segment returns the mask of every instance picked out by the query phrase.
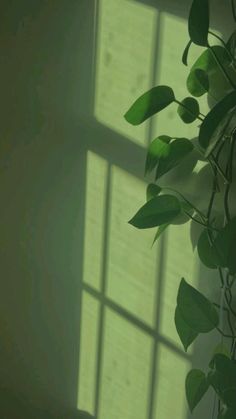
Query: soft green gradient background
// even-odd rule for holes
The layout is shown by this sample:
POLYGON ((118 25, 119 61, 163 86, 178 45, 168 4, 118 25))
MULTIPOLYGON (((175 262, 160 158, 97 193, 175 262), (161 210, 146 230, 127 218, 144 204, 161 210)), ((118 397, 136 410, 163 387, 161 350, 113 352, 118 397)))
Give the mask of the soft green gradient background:
MULTIPOLYGON (((182 227, 173 226, 163 240, 151 250, 153 231, 138 232, 126 222, 145 200, 143 165, 146 145, 157 134, 174 133, 181 127, 182 135, 192 135, 193 128, 181 125, 173 109, 141 127, 131 128, 123 119, 124 112, 137 96, 156 83, 171 83, 181 97, 185 94, 182 88, 183 73, 180 56, 187 39, 186 19, 189 2, 114 0, 101 0, 96 7, 93 0, 9 1, 1 2, 0 42, 1 50, 1 73, 0 222, 0 383, 31 400, 34 404, 60 410, 61 406, 82 408, 98 415, 98 419, 147 419, 188 418, 183 388, 184 376, 193 361, 199 367, 206 352, 200 339, 197 360, 194 349, 187 356, 183 354, 173 323, 177 287, 181 276, 205 288, 204 277, 210 274, 202 270, 192 252, 188 223, 182 227), (97 31, 94 37, 94 20, 97 20, 97 31)), ((196 413, 196 418, 207 411, 207 401, 196 413)), ((188 181, 188 193, 193 193, 193 187, 188 181)))

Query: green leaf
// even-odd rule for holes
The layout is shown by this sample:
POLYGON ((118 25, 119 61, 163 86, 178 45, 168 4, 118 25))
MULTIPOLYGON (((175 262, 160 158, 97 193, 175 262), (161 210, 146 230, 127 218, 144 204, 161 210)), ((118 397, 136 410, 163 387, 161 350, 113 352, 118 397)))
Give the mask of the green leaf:
POLYGON ((204 70, 197 68, 190 72, 188 77, 187 80, 187 88, 190 94, 191 94, 196 97, 199 97, 208 92, 209 88, 209 79, 208 74, 204 70))
POLYGON ((186 46, 183 53, 182 58, 182 63, 187 66, 188 65, 187 60, 190 47, 192 43, 191 39, 186 46))
POLYGON ((162 188, 157 185, 153 183, 152 183, 148 185, 146 191, 146 200, 149 201, 149 200, 154 198, 155 196, 159 195, 160 191, 161 193, 162 188))
POLYGON ((170 170, 174 168, 176 166, 193 150, 193 146, 192 144, 188 139, 184 138, 179 138, 168 144, 168 154, 164 155, 159 159, 156 172, 156 179, 159 178, 170 170))
POLYGON ((215 355, 220 354, 221 354, 229 358, 230 360, 230 352, 228 348, 225 344, 221 342, 215 347, 213 357, 209 364, 209 366, 212 370, 214 367, 214 359, 215 355))
POLYGON ((188 347, 190 346, 193 341, 197 338, 198 334, 197 332, 190 328, 188 324, 185 321, 177 305, 175 312, 175 324, 177 332, 185 350, 187 352, 188 347))
POLYGON ((157 86, 148 91, 139 97, 133 104, 124 116, 129 123, 133 125, 138 125, 140 124, 150 117, 159 112, 168 106, 175 101, 174 91, 168 86, 157 86))
POLYGON ((230 408, 236 409, 236 361, 230 359, 226 356, 222 354, 216 354, 213 359, 211 363, 214 367, 214 371, 211 371, 208 375, 208 380, 223 402, 230 408))
POLYGON ((209 387, 208 380, 207 382, 207 378, 204 373, 204 372, 198 369, 192 369, 188 374, 186 378, 185 385, 186 395, 188 403, 191 413, 192 413, 194 409, 203 397, 207 391, 209 387))
POLYGON ((189 36, 193 43, 202 46, 207 46, 208 44, 209 17, 209 4, 208 0, 193 0, 193 2, 190 11, 188 23, 189 36))
POLYGON ((228 49, 234 58, 235 60, 236 56, 236 30, 234 30, 226 44, 228 49))
POLYGON ((215 257, 216 262, 219 266, 224 268, 228 268, 230 273, 232 274, 236 273, 236 259, 235 254, 236 232, 236 216, 229 221, 229 222, 218 234, 214 241, 215 257))
POLYGON ((217 265, 215 263, 215 252, 209 240, 209 238, 207 230, 205 229, 201 234, 199 238, 197 246, 198 252, 199 257, 202 263, 207 267, 211 269, 216 269, 217 265))
POLYGON ((161 195, 152 199, 142 206, 132 219, 128 222, 132 225, 140 229, 152 228, 170 222, 180 213, 181 209, 180 203, 176 197, 172 195, 161 195))
POLYGON ((168 156, 169 152, 169 147, 168 143, 159 137, 157 137, 157 138, 153 140, 149 146, 146 159, 145 170, 145 174, 152 171, 156 166, 160 158, 167 156, 168 156))
POLYGON ((177 304, 182 316, 187 324, 194 330, 199 333, 204 333, 208 332, 212 330, 218 325, 219 321, 218 314, 214 306, 207 298, 194 288, 187 283, 184 279, 182 279, 180 285, 177 298, 177 304))
POLYGON ((212 137, 216 130, 219 126, 221 122, 228 112, 236 106, 236 91, 232 91, 213 107, 206 117, 201 125, 199 135, 199 142, 202 147, 206 149, 209 145, 212 137))
POLYGON ((158 228, 153 240, 152 247, 154 244, 166 229, 170 224, 171 223, 165 223, 167 224, 160 225, 159 228, 158 228))
POLYGON ((209 94, 218 101, 222 99, 228 92, 232 90, 232 89, 228 81, 225 77, 214 56, 213 53, 214 52, 218 59, 222 64, 223 67, 233 80, 235 79, 235 75, 233 69, 231 65, 231 61, 228 53, 225 48, 219 45, 211 46, 211 49, 206 49, 199 57, 196 61, 191 68, 190 75, 195 69, 200 69, 206 72, 208 76, 209 82, 209 94))
POLYGON ((191 97, 186 97, 186 98, 182 100, 180 106, 179 104, 178 109, 177 111, 181 119, 186 123, 192 123, 198 117, 199 113, 199 105, 196 99, 195 99, 191 97))
POLYGON ((218 419, 235 419, 236 417, 236 413, 235 409, 229 409, 225 407, 224 407, 219 414, 217 418, 218 419))

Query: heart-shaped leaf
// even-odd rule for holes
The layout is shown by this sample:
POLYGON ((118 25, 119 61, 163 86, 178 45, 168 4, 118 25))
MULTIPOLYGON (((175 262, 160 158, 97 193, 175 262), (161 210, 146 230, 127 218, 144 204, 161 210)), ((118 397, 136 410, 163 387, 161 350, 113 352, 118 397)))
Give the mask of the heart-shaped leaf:
POLYGON ((206 149, 209 145, 214 133, 217 129, 222 121, 229 111, 236 107, 236 91, 232 91, 213 107, 206 117, 201 125, 199 135, 199 142, 202 147, 206 149))
POLYGON ((153 88, 142 95, 135 101, 127 112, 124 117, 130 124, 135 125, 139 125, 150 117, 159 112, 168 106, 175 101, 175 98, 173 90, 170 87, 162 85, 163 86, 158 86, 153 88))
POLYGON ((181 208, 180 204, 178 200, 175 196, 171 195, 161 195, 152 199, 142 206, 132 219, 128 222, 132 225, 140 229, 153 228, 151 227, 161 226, 162 224, 169 223, 181 212, 181 208))
POLYGON ((186 352, 188 348, 198 335, 198 333, 189 327, 189 326, 185 321, 177 305, 175 312, 175 324, 177 332, 183 345, 186 352))
POLYGON ((210 364, 213 365, 213 370, 208 375, 208 380, 223 402, 230 408, 236 409, 236 396, 235 398, 236 390, 236 362, 233 360, 222 354, 216 354, 210 364))
POLYGON ((209 0, 194 0, 191 7, 189 16, 188 25, 189 35, 192 42, 198 45, 203 46, 208 46, 209 17, 209 0))
POLYGON ((199 258, 205 266, 211 269, 216 269, 217 267, 216 262, 215 264, 216 256, 214 249, 211 244, 209 240, 209 236, 207 230, 205 229, 201 234, 199 238, 197 246, 199 258))
POLYGON ((146 200, 149 201, 149 200, 154 198, 155 196, 159 195, 159 194, 161 191, 163 189, 156 184, 152 183, 148 185, 146 191, 146 200))
POLYGON ((188 139, 184 138, 178 138, 170 143, 169 145, 168 143, 168 154, 167 154, 159 159, 156 172, 156 179, 159 178, 179 164, 193 149, 193 145, 188 139))
POLYGON ((194 288, 190 285, 182 278, 180 285, 177 298, 177 305, 185 322, 194 330, 199 333, 205 333, 210 331, 217 327, 219 320, 218 314, 214 306, 207 298, 194 288))
POLYGON ((186 395, 189 407, 191 412, 193 412, 194 408, 196 407, 207 391, 209 387, 209 386, 206 375, 205 376, 204 372, 198 369, 192 369, 188 374, 186 378, 185 385, 186 395))
POLYGON ((236 259, 235 254, 236 232, 236 217, 234 217, 226 225, 218 234, 215 240, 213 245, 215 250, 215 260, 217 264, 221 267, 228 268, 230 273, 232 274, 236 273, 236 259))
POLYGON ((196 97, 200 97, 201 96, 209 91, 209 78, 207 72, 201 69, 197 68, 190 72, 186 82, 189 93, 196 97))
POLYGON ((195 99, 191 97, 186 97, 186 98, 182 100, 178 107, 178 109, 177 111, 181 119, 186 123, 192 123, 198 117, 199 113, 199 105, 196 99, 195 99))
POLYGON ((182 58, 182 63, 187 66, 188 64, 187 62, 189 50, 192 43, 191 39, 186 46, 183 53, 182 58))

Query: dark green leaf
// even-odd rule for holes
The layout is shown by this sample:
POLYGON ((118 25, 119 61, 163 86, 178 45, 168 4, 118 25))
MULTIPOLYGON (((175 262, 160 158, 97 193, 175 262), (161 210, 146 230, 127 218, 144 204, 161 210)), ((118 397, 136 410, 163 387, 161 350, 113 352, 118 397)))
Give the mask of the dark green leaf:
POLYGON ((214 133, 227 113, 236 106, 236 91, 232 91, 213 107, 204 120, 200 128, 199 137, 199 142, 202 147, 206 149, 209 145, 211 139, 214 133))
POLYGON ((135 215, 129 222, 132 225, 136 227, 141 229, 150 228, 162 225, 162 224, 169 223, 180 213, 181 209, 180 203, 176 197, 172 195, 161 195, 154 198, 149 201, 142 207, 140 209, 135 215))
POLYGON ((192 43, 191 39, 186 46, 183 53, 182 58, 182 63, 187 66, 188 65, 187 60, 190 47, 192 43))
POLYGON ((186 97, 186 98, 182 100, 180 105, 178 106, 178 110, 177 110, 180 117, 185 123, 192 123, 198 117, 199 113, 199 105, 196 99, 195 99, 191 97, 186 97))
POLYGON ((158 228, 153 240, 152 247, 154 244, 166 229, 170 224, 171 223, 165 223, 167 224, 160 225, 159 228, 158 228))
POLYGON ((192 144, 188 139, 184 138, 179 138, 168 144, 168 154, 164 155, 160 158, 157 166, 156 175, 156 179, 159 178, 170 170, 176 166, 193 150, 193 146, 192 144))
POLYGON ((221 342, 221 343, 217 345, 214 351, 213 357, 209 364, 209 366, 212 370, 214 367, 214 358, 216 354, 221 354, 228 357, 230 360, 230 352, 228 348, 225 344, 221 342))
POLYGON ((189 407, 192 413, 194 409, 208 390, 209 386, 207 379, 203 371, 196 369, 192 369, 188 374, 186 378, 185 385, 186 395, 189 407))
POLYGON ((149 146, 146 159, 145 170, 145 174, 152 171, 156 166, 160 158, 167 156, 168 156, 170 147, 168 143, 158 137, 154 140, 153 140, 149 146))
POLYGON ((218 419, 235 419, 236 417, 236 410, 234 409, 232 409, 224 407, 219 414, 217 418, 218 419))
POLYGON ((230 359, 226 356, 222 354, 216 354, 210 364, 213 365, 214 370, 208 374, 208 380, 221 399, 228 407, 236 409, 236 361, 230 359))
POLYGON ((146 191, 146 200, 148 201, 156 196, 161 192, 162 188, 155 184, 152 183, 148 185, 146 191))
POLYGON ((209 240, 209 236, 207 230, 205 229, 201 234, 197 244, 198 254, 200 259, 204 265, 211 269, 216 269, 217 267, 215 263, 215 254, 214 249, 211 244, 209 240))
POLYGON ((174 91, 168 86, 157 86, 145 93, 136 100, 127 112, 124 117, 130 124, 134 125, 138 125, 140 124, 150 117, 159 112, 175 101, 174 91))
POLYGON ((234 31, 231 35, 228 41, 227 42, 227 47, 231 54, 234 58, 235 60, 236 56, 236 30, 234 30, 234 31))
POLYGON ((204 333, 208 332, 212 330, 218 325, 219 321, 218 314, 214 306, 207 298, 194 288, 187 283, 183 278, 179 288, 177 299, 177 304, 182 316, 187 324, 194 330, 199 333, 204 333))
POLYGON ((190 72, 190 73, 187 79, 187 88, 189 92, 190 93, 194 96, 199 97, 208 92, 209 88, 209 79, 208 75, 204 70, 200 69, 197 68, 190 72))
POLYGON ((189 36, 193 43, 202 46, 207 46, 208 44, 209 17, 209 4, 208 0, 193 0, 193 2, 190 11, 188 23, 189 36))
POLYGON ((186 352, 188 348, 198 335, 198 333, 189 327, 189 326, 185 321, 177 305, 175 312, 175 324, 177 332, 183 345, 186 352))
POLYGON ((218 234, 214 242, 215 254, 216 254, 215 258, 218 266, 228 268, 231 274, 236 273, 236 259, 235 254, 236 232, 236 217, 234 217, 218 234))

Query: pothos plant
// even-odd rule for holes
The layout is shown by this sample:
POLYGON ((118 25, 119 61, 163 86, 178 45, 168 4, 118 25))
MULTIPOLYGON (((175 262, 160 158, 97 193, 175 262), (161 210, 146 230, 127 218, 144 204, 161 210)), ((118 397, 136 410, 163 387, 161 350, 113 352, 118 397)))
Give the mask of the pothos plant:
MULTIPOLYGON (((215 349, 207 371, 192 369, 188 374, 185 382, 187 402, 192 412, 209 388, 212 387, 218 400, 217 419, 236 419, 236 310, 234 306, 234 287, 236 276, 236 219, 231 208, 234 158, 236 138, 236 32, 235 30, 227 42, 209 29, 209 17, 210 9, 208 0, 193 0, 190 10, 188 22, 189 41, 183 53, 182 62, 186 66, 192 43, 205 48, 190 70, 186 84, 189 95, 181 101, 177 99, 172 88, 165 85, 156 86, 145 93, 135 101, 125 115, 126 120, 133 125, 138 125, 169 106, 172 102, 177 104, 177 113, 184 123, 190 123, 198 119, 197 144, 189 139, 175 136, 160 135, 151 142, 147 152, 145 174, 154 173, 154 182, 147 186, 147 201, 128 223, 140 229, 158 227, 154 240, 158 240, 164 230, 182 214, 201 226, 202 230, 197 243, 197 248, 200 259, 207 268, 214 270, 219 277, 220 297, 218 302, 213 302, 192 286, 183 277, 180 283, 177 298, 177 305, 175 313, 175 323, 178 334, 185 350, 192 344, 199 334, 205 334, 216 329, 221 337, 221 344, 215 349), (163 187, 159 179, 185 160, 193 152, 210 167, 212 175, 212 185, 205 211, 199 208, 181 193, 169 187, 163 187), (196 98, 206 94, 214 101, 207 115, 203 115, 200 111, 199 103, 196 98), (220 197, 223 216, 220 221, 215 215, 214 208, 220 197), (210 45, 209 34, 217 40, 216 45, 210 45)), ((232 0, 231 4, 233 17, 236 23, 235 7, 232 0)))

